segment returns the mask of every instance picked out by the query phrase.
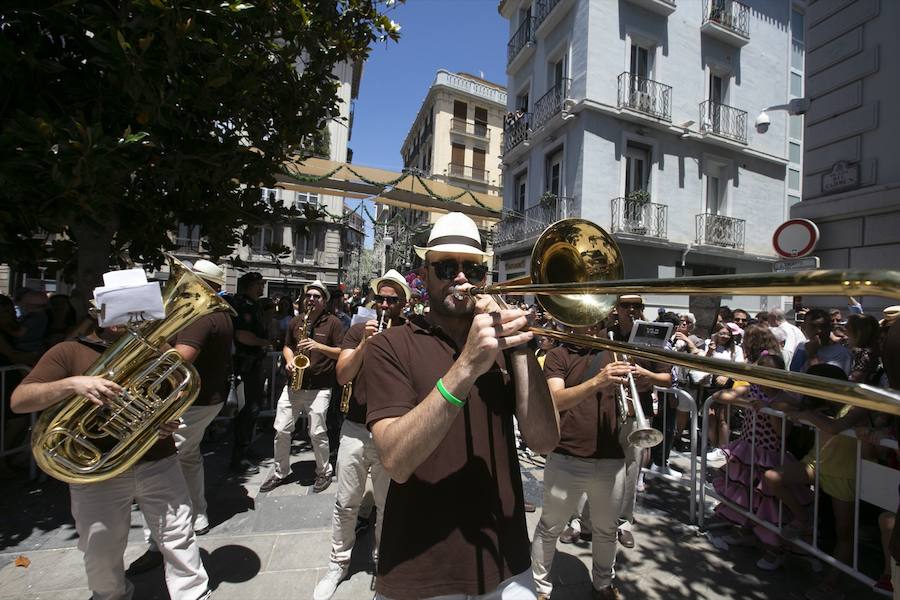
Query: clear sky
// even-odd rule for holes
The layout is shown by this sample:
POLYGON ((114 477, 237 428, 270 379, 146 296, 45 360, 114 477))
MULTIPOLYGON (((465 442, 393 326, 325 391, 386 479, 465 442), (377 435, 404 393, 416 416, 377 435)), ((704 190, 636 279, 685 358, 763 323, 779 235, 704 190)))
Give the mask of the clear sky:
MULTIPOLYGON (((349 145, 353 150, 353 163, 363 165, 400 171, 403 165, 399 150, 438 70, 443 68, 453 72, 467 72, 502 85, 506 84, 506 47, 508 40, 508 23, 497 12, 497 0, 409 0, 388 12, 390 17, 401 25, 399 42, 377 43, 364 67, 359 96, 356 103, 352 138, 349 145)), ((372 245, 371 225, 367 223, 367 247, 372 245)), ((356 201, 348 199, 348 206, 356 206, 356 201)), ((374 215, 373 203, 368 203, 370 212, 374 215)))

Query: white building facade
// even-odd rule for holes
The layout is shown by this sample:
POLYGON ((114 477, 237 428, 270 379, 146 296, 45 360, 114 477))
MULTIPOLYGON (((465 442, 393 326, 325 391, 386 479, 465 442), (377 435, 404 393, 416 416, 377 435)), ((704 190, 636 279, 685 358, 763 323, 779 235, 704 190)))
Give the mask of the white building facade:
MULTIPOLYGON (((503 155, 505 216, 494 234, 500 281, 528 273, 531 247, 543 227, 560 218, 580 215, 614 234, 624 255, 626 279, 771 271, 775 257, 770 240, 774 231, 789 215, 789 203, 799 201, 800 189, 789 189, 788 119, 776 113, 766 134, 757 133, 752 122, 761 109, 787 101, 791 86, 792 14, 799 10, 790 0, 748 0, 747 4, 726 0, 504 0, 498 9, 511 24, 508 51, 508 121, 503 155)), ((780 297, 722 297, 721 303, 754 311, 782 302, 780 297)), ((687 295, 646 296, 647 304, 683 311, 692 304, 687 295)), ((799 187, 798 171, 790 184, 799 187)))

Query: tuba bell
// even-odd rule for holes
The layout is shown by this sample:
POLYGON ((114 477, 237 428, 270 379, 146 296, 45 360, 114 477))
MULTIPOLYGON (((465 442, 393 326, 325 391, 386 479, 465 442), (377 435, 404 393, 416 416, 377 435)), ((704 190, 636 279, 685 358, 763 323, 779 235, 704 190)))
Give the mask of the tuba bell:
POLYGON ((32 436, 32 449, 36 464, 49 475, 67 483, 95 483, 115 477, 134 465, 158 440, 157 430, 163 423, 176 420, 189 408, 200 390, 200 381, 196 370, 173 349, 163 350, 164 344, 177 332, 205 315, 220 312, 235 314, 231 306, 201 279, 171 255, 168 259, 170 276, 162 292, 166 318, 127 326, 126 332, 105 351, 83 375, 102 376, 120 385, 124 391, 119 397, 101 407, 82 396, 76 395, 43 412, 36 422, 32 436))

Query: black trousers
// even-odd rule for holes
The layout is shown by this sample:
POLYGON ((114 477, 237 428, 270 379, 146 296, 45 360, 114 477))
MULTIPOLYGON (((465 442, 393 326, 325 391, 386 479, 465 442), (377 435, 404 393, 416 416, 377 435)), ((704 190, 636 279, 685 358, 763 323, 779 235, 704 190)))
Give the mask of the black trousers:
POLYGON ((244 405, 235 417, 233 425, 234 433, 234 447, 232 457, 233 463, 243 459, 252 440, 255 425, 264 397, 265 376, 263 372, 264 366, 263 357, 257 357, 239 358, 235 356, 235 375, 243 384, 244 405))

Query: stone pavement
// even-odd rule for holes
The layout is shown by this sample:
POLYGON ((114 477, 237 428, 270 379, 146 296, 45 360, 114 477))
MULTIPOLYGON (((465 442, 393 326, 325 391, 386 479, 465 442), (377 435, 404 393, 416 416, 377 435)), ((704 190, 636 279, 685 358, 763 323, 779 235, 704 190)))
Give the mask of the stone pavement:
MULTIPOLYGON (((229 451, 224 439, 203 444, 207 460, 208 498, 213 529, 199 540, 216 599, 270 600, 311 598, 314 587, 327 568, 335 484, 321 494, 312 494, 313 460, 308 444, 296 441, 292 461, 296 481, 261 496, 258 491, 272 464, 268 458, 263 461, 260 474, 247 479, 230 477, 225 470, 229 451)), ((781 599, 802 598, 802 592, 819 578, 804 561, 794 561, 775 573, 762 572, 754 565, 761 553, 755 548, 739 548, 724 552, 715 548, 706 537, 680 525, 687 522, 687 488, 661 479, 648 480, 648 490, 639 500, 636 549, 619 549, 617 583, 626 599, 715 599, 726 598, 781 599)), ((68 496, 64 484, 50 480, 35 484, 4 480, 0 508, 0 599, 86 600, 89 596, 76 536, 68 511, 68 496), (31 562, 27 568, 13 566, 17 556, 26 556, 31 562)), ((588 600, 590 596, 590 544, 560 545, 553 567, 555 580, 554 600, 588 600)), ((349 577, 339 588, 334 600, 370 600, 372 528, 364 531, 355 548, 349 577)), ((161 568, 134 578, 136 600, 168 598, 161 568)), ((522 462, 526 498, 541 506, 542 462, 523 455, 522 462)), ((144 553, 141 514, 135 510, 125 564, 144 553)), ((848 596, 859 600, 882 597, 846 578, 843 585, 848 596)), ((263 433, 253 448, 261 456, 271 456, 271 434, 263 433)), ((528 515, 529 532, 533 532, 541 511, 528 515)))

